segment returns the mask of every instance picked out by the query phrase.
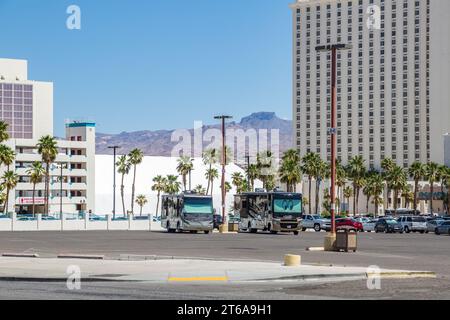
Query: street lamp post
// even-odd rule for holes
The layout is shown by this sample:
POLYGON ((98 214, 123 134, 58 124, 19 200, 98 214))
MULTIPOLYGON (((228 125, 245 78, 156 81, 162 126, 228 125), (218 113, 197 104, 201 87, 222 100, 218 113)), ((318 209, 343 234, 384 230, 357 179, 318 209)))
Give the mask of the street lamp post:
POLYGON ((230 116, 225 115, 221 115, 219 116, 215 116, 214 119, 221 120, 222 124, 222 179, 221 183, 222 199, 222 219, 223 223, 221 227, 221 232, 226 232, 228 228, 226 217, 226 202, 225 204, 226 196, 225 182, 226 164, 226 132, 225 121, 228 119, 232 119, 232 117, 230 116))
POLYGON ((121 148, 119 147, 121 146, 109 146, 108 148, 113 150, 114 159, 112 160, 114 161, 113 168, 113 219, 115 219, 116 211, 116 161, 117 149, 121 148))
POLYGON ((63 220, 63 216, 62 218, 63 212, 63 165, 61 162, 60 167, 60 214, 61 220, 63 220))
POLYGON ((331 126, 329 130, 329 133, 331 137, 331 185, 330 189, 331 219, 331 236, 330 234, 331 243, 326 241, 325 250, 333 250, 336 233, 336 223, 335 219, 336 207, 335 199, 336 177, 336 156, 337 134, 337 88, 336 86, 337 70, 336 64, 337 60, 337 50, 346 50, 351 49, 351 46, 346 44, 335 44, 333 45, 320 46, 316 47, 316 51, 321 52, 331 52, 332 65, 331 76, 331 126))
POLYGON ((247 182, 248 190, 252 191, 254 190, 250 190, 250 155, 248 154, 246 155, 247 165, 247 182))

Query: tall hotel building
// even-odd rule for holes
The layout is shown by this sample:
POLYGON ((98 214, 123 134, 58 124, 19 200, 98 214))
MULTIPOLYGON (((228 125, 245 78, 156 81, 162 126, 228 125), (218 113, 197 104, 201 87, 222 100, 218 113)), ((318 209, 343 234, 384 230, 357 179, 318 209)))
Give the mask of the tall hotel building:
POLYGON ((331 94, 330 90, 331 72, 330 53, 315 52, 315 46, 339 43, 352 44, 352 50, 338 52, 337 72, 338 128, 338 139, 337 154, 344 164, 354 155, 362 155, 370 167, 379 168, 382 160, 391 156, 400 166, 407 166, 415 161, 444 163, 444 135, 450 131, 450 0, 297 0, 291 7, 293 14, 294 43, 293 70, 293 111, 295 142, 303 157, 307 152, 319 152, 323 159, 329 159, 330 149, 329 137, 331 94))
MULTIPOLYGON (((40 137, 47 135, 53 136, 53 84, 49 82, 41 82, 29 80, 27 61, 22 60, 0 59, 0 119, 8 124, 10 140, 5 143, 14 150, 16 154, 15 163, 9 168, 15 170, 19 177, 19 182, 16 188, 10 192, 9 211, 14 208, 17 213, 31 213, 33 201, 32 195, 33 185, 30 181, 28 170, 35 161, 41 161, 41 156, 37 151, 36 146, 40 137)), ((57 139, 58 154, 54 163, 51 167, 49 209, 50 213, 59 213, 62 207, 63 213, 79 213, 95 209, 95 123, 72 122, 66 124, 66 139, 57 139)), ((36 185, 35 202, 35 213, 44 213, 44 182, 36 185)), ((0 171, 3 172, 7 169, 3 166, 0 171)))

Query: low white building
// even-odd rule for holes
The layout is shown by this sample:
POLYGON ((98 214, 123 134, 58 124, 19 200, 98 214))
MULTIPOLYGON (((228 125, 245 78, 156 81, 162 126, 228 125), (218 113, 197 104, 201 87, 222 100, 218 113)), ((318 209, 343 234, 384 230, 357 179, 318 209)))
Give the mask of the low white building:
MULTIPOLYGON (((11 190, 9 197, 9 211, 14 207, 16 212, 25 213, 31 213, 33 204, 32 195, 33 186, 27 172, 29 167, 36 161, 41 161, 41 155, 38 154, 36 146, 41 137, 47 135, 53 136, 53 84, 49 82, 43 82, 28 80, 28 74, 27 61, 23 60, 0 59, 0 120, 7 123, 10 140, 5 143, 16 152, 16 161, 10 168, 15 170, 19 177, 19 182, 15 190, 11 190)), ((50 213, 57 213, 61 210, 66 213, 78 213, 95 209, 95 124, 88 122, 72 122, 66 124, 66 140, 58 140, 59 152, 54 163, 51 168, 49 209, 50 213)), ((44 182, 36 185, 35 213, 44 213, 44 182)), ((1 167, 0 172, 4 172, 7 168, 1 167)))
MULTIPOLYGON (((136 195, 143 194, 150 201, 143 208, 143 215, 156 214, 157 198, 157 193, 151 190, 153 178, 157 176, 178 175, 176 170, 177 164, 177 158, 165 157, 144 157, 142 164, 138 165, 136 179, 136 195)), ((114 165, 113 156, 107 155, 96 155, 96 162, 96 214, 101 215, 111 214, 113 209, 113 175, 114 165)), ((207 181, 205 177, 205 173, 208 167, 203 164, 202 159, 196 158, 194 161, 194 169, 191 175, 191 183, 192 189, 201 184, 206 190, 207 185, 207 181)), ((214 207, 217 213, 221 213, 221 176, 220 178, 221 166, 215 165, 219 172, 219 179, 215 180, 213 184, 213 193, 214 207)), ((124 178, 125 194, 125 203, 126 211, 131 210, 131 194, 133 178, 133 171, 124 178)), ((118 217, 123 216, 123 211, 120 191, 121 183, 121 175, 117 174, 116 179, 116 213, 118 217)), ((226 169, 226 181, 231 182, 231 177, 234 172, 240 172, 245 176, 244 170, 233 164, 229 164, 226 169)), ((226 208, 231 209, 236 191, 234 187, 228 194, 226 201, 226 208)), ((140 207, 135 203, 134 208, 135 215, 139 215, 140 207)), ((255 182, 255 186, 258 188, 262 187, 261 182, 255 182)), ((187 178, 187 186, 189 189, 189 178, 187 178)), ((181 183, 181 176, 179 180, 181 183)))

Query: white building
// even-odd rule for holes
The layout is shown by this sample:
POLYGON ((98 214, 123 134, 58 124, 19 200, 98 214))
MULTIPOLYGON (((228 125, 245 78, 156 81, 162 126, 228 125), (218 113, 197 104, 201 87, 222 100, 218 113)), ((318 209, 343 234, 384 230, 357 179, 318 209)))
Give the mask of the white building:
MULTIPOLYGON (((157 193, 151 190, 153 178, 157 176, 178 175, 176 170, 177 164, 177 158, 171 157, 150 157, 146 156, 143 160, 142 164, 138 165, 136 179, 136 195, 143 194, 148 199, 148 203, 144 206, 143 211, 144 215, 156 213, 157 199, 157 193)), ((97 178, 96 191, 96 214, 101 215, 111 214, 113 207, 113 156, 109 155, 96 155, 96 174, 97 178)), ((206 189, 207 185, 207 181, 205 178, 205 173, 208 168, 200 158, 194 158, 194 169, 191 175, 191 185, 193 190, 200 184, 206 189)), ((125 176, 124 185, 124 194, 126 211, 131 210, 131 194, 133 178, 133 171, 125 176)), ((214 207, 217 213, 221 213, 221 191, 220 184, 221 182, 220 177, 213 182, 213 193, 214 207)), ((120 191, 121 177, 118 173, 116 179, 116 213, 118 217, 123 216, 123 211, 120 191)), ((239 172, 245 176, 244 170, 234 164, 229 164, 226 169, 226 181, 231 183, 233 172, 239 172)), ((234 187, 228 194, 226 201, 226 207, 228 211, 232 208, 236 191, 234 187)), ((139 206, 135 203, 134 210, 135 215, 139 215, 140 210, 139 206)), ((255 188, 261 188, 263 184, 259 181, 255 181, 255 188)), ((214 167, 220 171, 220 165, 215 165, 214 167)), ((189 178, 187 182, 189 187, 189 178)))
POLYGON ((354 155, 362 155, 369 166, 379 168, 383 158, 391 157, 401 166, 408 166, 415 161, 444 163, 443 135, 450 130, 450 0, 298 0, 291 7, 293 14, 293 115, 296 146, 303 156, 308 152, 319 152, 324 160, 330 155, 330 146, 327 131, 330 121, 330 54, 316 52, 315 47, 319 45, 345 43, 354 46, 351 50, 338 52, 337 78, 338 92, 338 156, 344 164, 354 155))
MULTIPOLYGON (((11 190, 9 208, 15 207, 16 212, 32 213, 32 194, 33 186, 27 173, 28 168, 36 161, 41 161, 41 157, 37 152, 36 148, 39 138, 46 135, 53 136, 53 83, 28 80, 27 61, 23 60, 0 59, 0 119, 9 125, 10 140, 6 143, 16 152, 16 160, 13 165, 19 177, 19 182, 15 190, 11 190)), ((51 168, 49 209, 50 213, 59 213, 62 207, 63 213, 76 213, 95 209, 95 123, 73 122, 66 124, 66 140, 58 140, 59 153, 51 168), (61 172, 62 174, 62 193, 61 190, 61 172)), ((44 182, 36 185, 35 212, 40 213, 44 212, 44 182)))

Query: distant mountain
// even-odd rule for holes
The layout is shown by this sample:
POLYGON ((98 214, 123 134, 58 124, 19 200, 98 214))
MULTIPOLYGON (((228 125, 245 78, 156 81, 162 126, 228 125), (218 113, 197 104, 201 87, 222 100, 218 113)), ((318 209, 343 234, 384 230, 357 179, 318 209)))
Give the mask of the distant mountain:
MULTIPOLYGON (((97 154, 112 154, 112 150, 107 147, 115 144, 121 147, 120 152, 122 154, 126 153, 135 148, 140 148, 147 156, 170 156, 173 148, 177 143, 171 142, 171 135, 176 130, 163 130, 153 131, 145 130, 147 131, 123 132, 119 134, 111 134, 97 133, 96 144, 96 150, 97 154)), ((258 112, 246 117, 242 118, 240 122, 231 122, 227 124, 227 128, 241 129, 245 130, 252 129, 258 130, 263 129, 269 130, 269 135, 271 129, 279 129, 280 153, 292 147, 292 121, 278 118, 274 112, 258 112)), ((214 128, 220 129, 220 125, 205 125, 202 130, 214 128)), ((193 133, 193 129, 190 129, 191 133, 193 133)))

